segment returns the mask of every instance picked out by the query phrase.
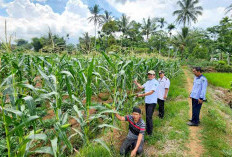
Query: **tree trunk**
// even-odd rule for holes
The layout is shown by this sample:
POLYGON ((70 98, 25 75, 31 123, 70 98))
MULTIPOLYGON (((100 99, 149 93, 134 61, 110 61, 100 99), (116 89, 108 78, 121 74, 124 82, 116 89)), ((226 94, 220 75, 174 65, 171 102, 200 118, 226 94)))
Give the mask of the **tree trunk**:
POLYGON ((174 58, 176 58, 178 50, 180 49, 178 47, 175 53, 174 58))
POLYGON ((213 61, 213 55, 211 55, 210 63, 211 62, 213 61))
POLYGON ((230 64, 230 54, 227 52, 228 57, 227 55, 227 62, 229 66, 230 64))
POLYGON ((94 46, 96 50, 96 23, 95 25, 95 43, 94 46))
POLYGON ((219 55, 219 60, 223 60, 223 56, 221 52, 219 55))
POLYGON ((161 54, 161 35, 160 37, 160 43, 159 50, 159 54, 161 54))

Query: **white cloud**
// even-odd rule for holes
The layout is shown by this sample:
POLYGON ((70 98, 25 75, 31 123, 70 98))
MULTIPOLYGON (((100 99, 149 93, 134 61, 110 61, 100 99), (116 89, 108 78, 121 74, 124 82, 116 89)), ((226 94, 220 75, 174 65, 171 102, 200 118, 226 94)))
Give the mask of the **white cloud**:
POLYGON ((33 0, 31 1, 41 2, 45 3, 47 0, 33 0))
POLYGON ((81 0, 69 0, 66 5, 64 12, 60 14, 54 13, 51 7, 47 5, 42 5, 37 3, 35 4, 28 0, 15 0, 15 1, 8 3, 6 7, 6 10, 9 16, 9 17, 5 18, 0 16, 0 34, 4 34, 4 20, 7 19, 8 28, 8 32, 13 33, 15 32, 17 38, 23 38, 29 40, 33 37, 39 37, 42 35, 46 35, 48 31, 48 27, 50 27, 51 31, 55 34, 62 36, 69 34, 71 40, 77 42, 79 37, 85 32, 89 32, 92 35, 94 35, 94 28, 93 24, 89 24, 87 19, 90 15, 88 8, 81 0))
MULTIPOLYGON (((107 0, 110 5, 120 12, 125 14, 130 17, 131 20, 135 20, 141 22, 142 18, 155 17, 164 17, 168 23, 172 23, 175 21, 176 17, 172 16, 173 11, 174 11, 178 8, 177 3, 176 5, 177 0, 138 0, 130 1, 128 0, 123 3, 118 3, 123 0, 107 0)), ((204 0, 204 4, 201 0, 198 6, 203 6, 204 10, 203 15, 198 17, 198 23, 194 24, 192 26, 205 28, 207 27, 217 25, 224 15, 224 11, 225 7, 218 7, 217 3, 216 5, 211 4, 212 0, 204 0), (211 3, 210 8, 207 6, 211 3)))
POLYGON ((126 14, 126 15, 131 17, 131 19, 138 21, 142 21, 143 18, 154 17, 164 17, 170 22, 172 22, 172 20, 171 16, 175 6, 177 0, 142 0, 130 1, 126 1, 124 4, 120 3, 115 2, 117 1, 107 0, 111 5, 115 7, 118 11, 126 14))
POLYGON ((5 6, 4 0, 0 0, 0 8, 4 8, 5 6))
POLYGON ((199 16, 198 21, 197 23, 192 26, 198 27, 202 27, 205 28, 213 26, 219 24, 219 22, 222 18, 226 16, 225 13, 225 8, 223 7, 217 7, 219 8, 210 9, 206 9, 203 11, 203 15, 201 16, 199 16))

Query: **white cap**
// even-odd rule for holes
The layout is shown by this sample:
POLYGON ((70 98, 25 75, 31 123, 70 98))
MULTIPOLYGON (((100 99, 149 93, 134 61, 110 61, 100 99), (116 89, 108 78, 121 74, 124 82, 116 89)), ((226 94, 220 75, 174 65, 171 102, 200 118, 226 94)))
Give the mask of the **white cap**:
POLYGON ((150 74, 155 75, 155 71, 152 70, 148 71, 147 75, 148 74, 150 74))

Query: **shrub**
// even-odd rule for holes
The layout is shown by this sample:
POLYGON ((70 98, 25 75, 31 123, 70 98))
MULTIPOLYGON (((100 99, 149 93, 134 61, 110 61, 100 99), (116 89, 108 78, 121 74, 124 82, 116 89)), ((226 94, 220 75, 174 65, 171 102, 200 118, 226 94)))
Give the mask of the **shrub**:
POLYGON ((215 68, 218 72, 232 72, 232 66, 228 65, 227 65, 225 61, 218 61, 218 62, 215 68))

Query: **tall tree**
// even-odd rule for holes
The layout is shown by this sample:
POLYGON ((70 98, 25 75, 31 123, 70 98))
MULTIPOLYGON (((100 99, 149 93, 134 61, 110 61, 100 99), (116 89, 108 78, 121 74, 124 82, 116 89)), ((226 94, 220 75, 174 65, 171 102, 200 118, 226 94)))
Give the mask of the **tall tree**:
POLYGON ((158 18, 157 21, 159 24, 160 29, 162 30, 165 24, 167 24, 167 23, 164 18, 158 18))
POLYGON ((174 37, 174 41, 173 42, 176 47, 180 50, 181 55, 181 59, 185 58, 184 57, 184 53, 185 49, 189 44, 191 40, 190 41, 189 33, 189 29, 186 27, 185 26, 179 34, 178 32, 178 35, 174 37))
POLYGON ((120 30, 123 34, 123 38, 128 31, 130 26, 130 17, 129 17, 124 14, 123 13, 119 21, 119 26, 120 30))
POLYGON ((173 16, 174 16, 178 15, 177 16, 176 22, 180 24, 181 23, 183 23, 183 26, 186 27, 186 24, 191 25, 192 20, 195 24, 197 21, 197 17, 198 15, 202 15, 203 8, 200 6, 196 6, 199 2, 199 0, 179 0, 177 3, 177 4, 180 8, 180 9, 173 12, 173 16))
POLYGON ((95 4, 94 6, 89 8, 90 11, 93 16, 92 16, 88 18, 89 22, 93 22, 92 21, 94 22, 95 30, 95 48, 96 46, 96 34, 97 30, 95 29, 97 29, 97 25, 101 23, 102 19, 102 15, 100 15, 101 10, 103 10, 99 7, 100 6, 95 4))
POLYGON ((175 29, 175 25, 173 24, 169 24, 167 28, 168 30, 168 32, 171 38, 172 35, 172 30, 175 29))
POLYGON ((103 24, 110 22, 108 21, 112 21, 113 17, 111 16, 111 12, 110 12, 106 10, 105 10, 103 15, 102 16, 102 22, 101 20, 100 25, 105 25, 103 24))
MULTIPOLYGON (((171 42, 172 41, 172 30, 175 29, 175 25, 173 24, 169 24, 167 28, 168 29, 168 33, 170 36, 169 40, 170 38, 170 40, 171 42)), ((171 43, 170 41, 168 56, 169 59, 170 54, 170 50, 172 46, 171 43)))
POLYGON ((147 20, 143 18, 143 25, 142 26, 143 34, 146 35, 146 38, 148 42, 149 35, 154 32, 157 27, 155 23, 156 22, 152 20, 151 21, 150 16, 147 20))
POLYGON ((162 32, 163 34, 162 30, 165 24, 167 23, 164 18, 158 18, 157 21, 159 24, 159 26, 161 30, 160 36, 160 40, 159 53, 161 53, 161 49, 162 35, 163 37, 162 32))
POLYGON ((32 40, 31 44, 33 45, 34 49, 34 50, 38 52, 43 46, 41 43, 40 39, 36 37, 34 38, 32 38, 32 40))
POLYGON ((226 14, 230 12, 231 10, 232 12, 232 4, 225 9, 226 14))
POLYGON ((89 32, 87 32, 83 34, 83 37, 80 37, 79 40, 79 48, 83 51, 88 54, 91 50, 91 38, 88 33, 89 32))

